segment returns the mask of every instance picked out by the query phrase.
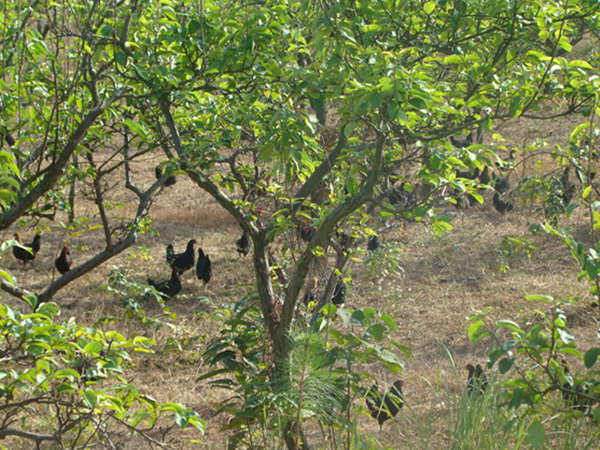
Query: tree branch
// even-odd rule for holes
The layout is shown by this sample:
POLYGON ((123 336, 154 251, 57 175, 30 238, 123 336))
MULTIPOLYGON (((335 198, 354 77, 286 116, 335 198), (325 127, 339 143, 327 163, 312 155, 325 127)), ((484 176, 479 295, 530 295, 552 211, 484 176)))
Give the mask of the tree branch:
POLYGON ((14 429, 6 429, 0 429, 0 439, 3 439, 8 436, 16 436, 30 440, 34 441, 38 444, 44 441, 59 441, 59 437, 51 435, 46 435, 14 429))
POLYGON ((288 344, 287 333, 291 324, 298 297, 306 278, 311 263, 315 257, 314 250, 317 246, 324 247, 338 223, 365 203, 372 197, 376 183, 381 173, 383 161, 383 148, 386 137, 384 133, 379 130, 376 144, 372 170, 361 189, 356 195, 349 197, 325 218, 300 257, 286 290, 285 299, 274 342, 276 351, 286 355, 288 344))
POLYGON ((99 116, 105 112, 114 102, 128 92, 132 88, 126 87, 115 91, 112 96, 99 105, 88 112, 79 125, 73 132, 60 155, 49 167, 48 171, 42 180, 32 189, 16 204, 0 215, 0 230, 6 229, 22 216, 40 197, 53 188, 55 184, 62 175, 74 152, 77 148, 79 144, 86 135, 89 129, 99 116))

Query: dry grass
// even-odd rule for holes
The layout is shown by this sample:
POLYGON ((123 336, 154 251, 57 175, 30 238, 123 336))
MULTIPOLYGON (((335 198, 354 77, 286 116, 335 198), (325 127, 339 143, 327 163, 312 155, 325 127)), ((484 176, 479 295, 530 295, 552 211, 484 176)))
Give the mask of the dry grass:
MULTIPOLYGON (((402 232, 386 236, 385 241, 403 246, 402 277, 383 279, 368 273, 363 266, 355 263, 347 306, 354 308, 370 306, 393 315, 399 326, 393 337, 413 350, 414 359, 406 362, 406 396, 417 413, 427 414, 433 400, 429 382, 435 385, 439 371, 452 372, 444 347, 448 349, 459 369, 467 362, 484 362, 491 343, 484 340, 473 346, 468 340, 464 318, 472 312, 489 306, 497 308, 492 317, 518 319, 531 316, 532 310, 540 306, 525 303, 525 294, 545 294, 560 298, 578 296, 582 300, 567 309, 570 325, 582 349, 595 341, 600 314, 589 306, 588 285, 575 282, 579 269, 567 250, 558 239, 546 234, 526 235, 528 222, 539 218, 532 205, 521 205, 504 217, 491 206, 491 195, 487 192, 485 204, 470 209, 454 220, 454 230, 437 237, 421 224, 408 222, 402 232), (510 268, 501 273, 497 247, 504 236, 524 234, 537 246, 530 259, 522 255, 509 255, 510 268), (397 296, 387 292, 391 283, 397 296)), ((208 285, 201 283, 190 273, 185 273, 181 297, 169 303, 179 327, 175 335, 165 328, 157 330, 142 327, 138 322, 124 319, 114 325, 124 334, 144 333, 156 339, 161 349, 171 337, 182 347, 173 346, 162 354, 136 355, 135 366, 129 375, 143 391, 160 401, 181 402, 193 407, 208 423, 203 448, 224 448, 224 435, 219 429, 227 419, 224 415, 214 418, 215 404, 225 394, 194 380, 207 369, 202 360, 204 339, 188 344, 186 338, 197 336, 207 338, 218 332, 217 325, 208 318, 212 304, 219 306, 238 301, 254 281, 250 257, 239 258, 235 250, 235 242, 240 233, 238 226, 228 214, 189 181, 180 177, 177 185, 165 189, 151 210, 160 236, 141 235, 135 247, 62 290, 53 299, 61 306, 64 319, 74 315, 80 323, 92 325, 100 317, 122 315, 120 300, 102 290, 110 268, 121 265, 133 278, 143 283, 148 276, 162 280, 168 277, 164 247, 171 241, 180 252, 190 238, 195 237, 213 262, 213 278, 208 285)), ((25 271, 10 257, 4 261, 6 268, 16 275, 24 288, 40 291, 51 280, 54 260, 64 240, 70 242, 75 262, 102 249, 103 243, 99 230, 72 237, 55 222, 48 224, 51 230, 43 235, 42 249, 32 268, 25 271)), ((497 131, 522 148, 538 138, 548 139, 551 145, 564 145, 574 121, 553 121, 540 131, 539 124, 523 120, 505 124, 497 131)), ((373 434, 377 440, 418 448, 414 430, 402 426, 402 416, 397 426, 385 426, 383 432, 378 432, 376 423, 365 416, 361 418, 361 431, 373 434)), ((149 158, 134 169, 136 182, 148 184, 158 159, 149 158)), ((579 214, 570 219, 579 239, 587 240, 586 219, 579 214)), ((525 159, 511 175, 513 181, 534 169, 533 159, 525 159)), ((192 430, 178 435, 182 448, 198 448, 185 444, 186 439, 199 438, 192 430)), ((80 200, 77 215, 92 214, 94 205, 80 200)), ((371 367, 378 377, 390 381, 391 376, 377 367, 371 367)), ((149 314, 161 314, 160 309, 149 301, 146 305, 149 314)), ((3 295, 3 301, 15 308, 23 307, 15 300, 3 295)), ((116 191, 114 199, 132 200, 126 192, 116 191)), ((32 231, 20 230, 28 242, 32 231)), ((16 227, 5 232, 4 239, 10 238, 16 227)), ((128 448, 140 448, 135 440, 128 448)), ((437 438, 442 443, 444 438, 440 430, 437 438)))

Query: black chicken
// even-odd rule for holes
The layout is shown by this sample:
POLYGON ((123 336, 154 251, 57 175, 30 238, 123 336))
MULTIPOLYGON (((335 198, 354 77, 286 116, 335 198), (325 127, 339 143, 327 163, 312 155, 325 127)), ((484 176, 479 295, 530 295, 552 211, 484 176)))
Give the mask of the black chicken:
POLYGON ((460 139, 453 137, 455 136, 450 136, 450 140, 453 146, 457 148, 465 148, 471 146, 473 143, 473 133, 468 134, 465 139, 460 139))
MULTIPOLYGON (((176 176, 174 175, 170 175, 166 180, 164 184, 165 187, 173 185, 176 183, 176 176)), ((160 166, 155 167, 155 176, 157 180, 161 178, 162 177, 164 172, 160 166)))
POLYGON ((404 404, 402 389, 405 383, 401 380, 399 380, 394 382, 392 387, 389 392, 382 394, 379 392, 378 385, 374 384, 369 390, 366 396, 366 402, 367 406, 370 411, 370 416, 378 421, 381 430, 383 423, 391 418, 395 417, 404 404))
POLYGON ((514 206, 513 202, 508 195, 504 200, 499 192, 495 192, 493 198, 493 204, 496 210, 502 214, 504 214, 512 210, 514 206))
POLYGON ((465 366, 468 372, 468 376, 466 388, 467 395, 470 396, 474 393, 477 395, 481 395, 486 389, 488 385, 488 381, 486 376, 481 365, 477 364, 475 367, 469 363, 465 366))
POLYGON ((367 250, 370 251, 378 251, 381 246, 381 240, 378 236, 372 235, 371 235, 368 240, 367 245, 367 250))
POLYGON ((407 191, 404 186, 396 187, 392 188, 388 197, 389 202, 393 205, 402 207, 403 208, 411 208, 415 206, 417 202, 414 191, 407 191))
POLYGON ((180 274, 190 269, 194 266, 195 262, 195 253, 194 246, 196 243, 196 239, 191 239, 188 243, 185 252, 177 254, 174 253, 174 250, 172 245, 167 246, 167 261, 171 268, 177 268, 180 274))
POLYGON ((456 178, 461 178, 470 180, 474 180, 479 178, 480 176, 480 172, 479 168, 476 167, 473 171, 474 172, 468 171, 459 171, 461 170, 456 171, 456 178))
POLYGON ((317 299, 318 277, 313 278, 313 284, 312 288, 308 289, 305 294, 302 300, 302 303, 307 306, 312 302, 315 302, 317 299))
POLYGON ((209 256, 204 254, 203 250, 200 247, 198 250, 198 258, 196 266, 196 274, 198 279, 202 280, 206 283, 210 282, 211 276, 211 262, 209 256))
POLYGON ((490 174, 489 167, 485 166, 484 170, 481 172, 478 178, 479 179, 479 183, 482 184, 488 185, 492 181, 492 177, 490 174))
POLYGON ((303 224, 298 224, 297 227, 298 237, 299 235, 300 239, 306 242, 310 242, 312 238, 315 231, 316 231, 314 227, 309 226, 309 222, 308 219, 303 219, 303 224))
POLYGON ((12 246, 13 255, 19 260, 23 262, 24 269, 28 261, 33 262, 38 251, 40 250, 41 236, 38 234, 35 235, 32 242, 28 244, 23 244, 19 233, 15 233, 14 238, 21 246, 12 246), (27 250, 30 249, 31 251, 27 250))
POLYGON ((493 174, 492 179, 494 183, 494 187, 495 191, 501 194, 508 192, 511 188, 511 184, 509 180, 507 178, 501 177, 495 174, 493 174))
POLYGON ((149 278, 147 280, 149 285, 153 287, 160 293, 163 298, 167 299, 171 298, 176 295, 181 291, 182 286, 181 281, 179 277, 179 272, 177 268, 173 268, 171 278, 165 281, 159 282, 158 283, 153 280, 149 278))
POLYGON ((587 412, 589 409, 593 400, 587 397, 589 394, 588 386, 575 382, 569 373, 570 371, 569 367, 564 359, 562 361, 564 375, 566 380, 561 387, 561 394, 566 404, 570 409, 583 412, 587 412))
POLYGON ((345 303, 347 292, 347 286, 342 280, 336 285, 331 301, 334 305, 339 306, 345 303))
POLYGON ((560 178, 560 180, 562 187, 562 191, 561 198, 565 207, 569 205, 574 196, 576 189, 575 185, 569 178, 569 174, 571 166, 567 166, 564 171, 560 178))
POLYGON ((70 252, 66 244, 61 251, 60 255, 55 261, 55 266, 59 273, 63 275, 70 271, 71 265, 71 257, 70 252))
POLYGON ((346 250, 350 248, 354 240, 354 238, 350 235, 342 230, 338 230, 340 231, 336 231, 336 236, 342 249, 346 250))
POLYGON ((246 256, 249 252, 250 248, 250 241, 248 233, 244 231, 241 237, 236 241, 237 251, 240 255, 246 256))
MULTIPOLYGON (((459 210, 463 210, 473 205, 477 202, 476 198, 470 194, 466 194, 458 189, 453 189, 451 196, 454 198, 454 206, 459 210)), ((455 171, 456 178, 460 178, 468 180, 480 180, 480 169, 476 167, 473 172, 469 171, 455 171)))

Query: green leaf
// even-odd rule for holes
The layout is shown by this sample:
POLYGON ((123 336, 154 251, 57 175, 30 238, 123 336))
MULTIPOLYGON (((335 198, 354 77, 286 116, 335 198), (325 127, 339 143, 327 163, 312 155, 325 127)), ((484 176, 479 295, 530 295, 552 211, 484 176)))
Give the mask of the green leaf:
POLYGON ((484 337, 492 334, 485 328, 485 323, 482 321, 477 321, 470 324, 468 331, 469 338, 473 344, 478 341, 484 337))
POLYGON ((79 373, 73 369, 67 368, 56 371, 54 375, 56 379, 64 378, 68 378, 79 379, 80 377, 79 373))
POLYGON ((350 122, 344 126, 344 134, 346 137, 350 137, 358 125, 356 122, 350 122))
POLYGON ((398 326, 397 325, 393 318, 387 314, 382 314, 380 318, 391 330, 396 330, 398 326))
POLYGON ((587 186, 582 193, 582 198, 584 199, 588 197, 591 192, 592 188, 591 184, 590 186, 587 186))
POLYGON ((599 406, 595 408, 593 414, 593 418, 594 422, 598 423, 600 420, 600 406, 599 406))
POLYGON ((33 311, 35 309, 37 305, 37 297, 34 295, 26 295, 23 297, 28 304, 29 304, 33 311))
POLYGON ((548 303, 552 303, 554 301, 553 297, 549 296, 539 295, 528 295, 525 297, 527 301, 543 301, 548 303))
POLYGON ((351 318, 357 323, 361 323, 364 321, 365 317, 363 311, 359 310, 352 312, 351 318))
POLYGON ((589 369, 595 364, 597 360, 600 353, 600 348, 592 348, 585 353, 584 358, 584 363, 586 368, 589 369))
POLYGON ((385 332, 385 328, 383 325, 379 324, 375 324, 368 328, 368 329, 370 333, 376 341, 381 341, 385 332))
POLYGON ((575 339, 571 332, 566 328, 557 328, 557 331, 560 337, 562 342, 567 345, 568 345, 572 344, 575 340, 575 339))
POLYGON ((593 69, 593 68, 587 61, 581 60, 572 60, 574 61, 570 61, 568 64, 569 67, 578 67, 586 69, 593 69))
POLYGON ((431 14, 434 10, 436 6, 436 2, 434 1, 427 1, 423 6, 423 10, 427 15, 431 14))
POLYGON ((451 55, 444 58, 443 64, 445 65, 457 63, 461 63, 463 59, 464 58, 458 55, 451 55))
POLYGON ((191 34, 193 34, 200 29, 201 24, 200 23, 198 20, 192 19, 188 24, 188 32, 191 34))
POLYGON ((520 332, 521 328, 515 322, 508 320, 498 320, 496 323, 496 327, 500 328, 503 327, 509 328, 513 330, 514 331, 520 332))
POLYGON ((590 127, 590 123, 589 121, 581 124, 576 127, 575 128, 571 133, 569 140, 571 142, 575 141, 579 134, 590 127))
POLYGON ((97 404, 98 398, 98 394, 96 391, 90 390, 86 390, 84 393, 84 398, 91 408, 95 408, 97 404))
POLYGON ((506 373, 511 369, 514 364, 514 359, 510 358, 503 358, 499 363, 499 371, 502 375, 506 373))
POLYGON ((84 352, 88 355, 92 355, 97 354, 102 351, 102 345, 98 342, 94 341, 87 344, 84 348, 84 352))
POLYGON ((380 25, 374 24, 369 24, 362 27, 363 32, 368 33, 375 33, 380 31, 382 27, 380 25))
POLYGON ((528 430, 527 435, 525 439, 525 443, 529 445, 534 449, 538 450, 542 450, 544 448, 545 436, 545 431, 543 426, 540 421, 536 421, 531 424, 528 430))
POLYGON ((512 118, 519 116, 522 111, 523 105, 523 100, 522 96, 519 95, 512 98, 510 105, 510 114, 512 118))
POLYGON ((346 179, 346 187, 350 195, 356 195, 358 192, 358 184, 355 177, 353 176, 348 176, 346 179))
POLYGON ((115 55, 115 59, 119 65, 124 66, 127 64, 127 56, 124 52, 120 51, 118 51, 115 55))

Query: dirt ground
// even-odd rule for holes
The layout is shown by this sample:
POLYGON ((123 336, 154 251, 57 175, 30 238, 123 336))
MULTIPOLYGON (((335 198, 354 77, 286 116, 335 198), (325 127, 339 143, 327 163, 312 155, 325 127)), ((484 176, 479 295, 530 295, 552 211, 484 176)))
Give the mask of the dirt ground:
MULTIPOLYGON (((400 275, 376 276, 359 263, 352 265, 353 276, 346 305, 351 308, 371 307, 394 316, 399 326, 393 338, 412 349, 413 360, 407 360, 402 377, 405 381, 405 396, 416 414, 426 414, 435 400, 430 384, 436 385, 442 373, 450 374, 452 370, 447 351, 461 371, 461 383, 467 380, 462 369, 467 362, 484 363, 491 344, 486 339, 473 346, 468 340, 466 316, 485 307, 496 307, 490 317, 522 320, 531 316, 532 311, 543 306, 525 301, 526 294, 544 294, 559 298, 576 297, 580 300, 567 308, 568 322, 580 348, 584 349, 595 341, 599 326, 600 312, 592 307, 586 282, 577 282, 578 265, 559 239, 543 232, 533 235, 527 231, 529 223, 539 221, 541 217, 536 205, 517 203, 513 211, 503 215, 492 208, 492 192, 485 192, 485 203, 458 213, 450 204, 440 205, 440 212, 452 216, 454 229, 441 235, 434 235, 426 224, 410 222, 383 236, 384 243, 401 248, 400 275), (503 237, 522 235, 536 247, 529 255, 502 250, 503 237)), ((251 257, 239 257, 234 246, 241 232, 234 220, 211 199, 182 176, 176 185, 165 189, 150 211, 160 236, 141 235, 134 247, 59 292, 54 299, 61 307, 64 320, 74 315, 79 323, 91 325, 102 316, 122 316, 121 300, 101 289, 114 266, 122 266, 133 279, 144 282, 147 277, 163 280, 169 276, 164 254, 166 245, 173 242, 176 251, 182 251, 192 236, 212 259, 214 277, 205 286, 191 273, 185 273, 181 295, 169 303, 179 326, 174 336, 168 329, 143 328, 137 321, 122 319, 114 324, 124 334, 143 333, 156 339, 161 349, 173 337, 178 344, 159 354, 136 355, 135 366, 129 374, 142 390, 162 402, 181 402, 193 407, 208 423, 204 437, 188 430, 178 435, 181 448, 225 448, 224 433, 219 429, 228 419, 226 415, 215 417, 216 403, 225 393, 195 380, 208 369, 201 359, 206 339, 218 331, 218 324, 208 318, 214 307, 234 303, 250 290, 253 283, 251 257), (203 444, 186 444, 187 439, 200 439, 203 444), (187 341, 193 336, 201 336, 198 341, 187 341)), ((42 248, 33 267, 24 271, 10 255, 2 264, 18 278, 20 285, 34 291, 41 290, 51 280, 54 259, 65 241, 71 245, 74 262, 102 248, 101 235, 96 231, 72 237, 59 220, 48 224, 51 230, 43 233, 42 248)), ((522 120, 499 125, 497 130, 507 141, 505 145, 523 148, 539 139, 547 139, 549 150, 555 145, 566 145, 569 133, 577 119, 546 122, 542 128, 532 121, 522 120)), ((407 428, 401 413, 396 424, 388 425, 379 433, 377 423, 365 415, 361 417, 361 431, 393 447, 399 442, 416 447, 414 430, 407 428)), ((519 153, 515 170, 509 174, 512 184, 533 170, 550 170, 557 167, 548 157, 519 153), (542 169, 535 167, 538 160, 547 162, 542 169)), ((589 244, 588 220, 579 210, 569 220, 562 218, 559 226, 571 225, 577 238, 589 244)), ((161 160, 149 157, 135 169, 140 183, 152 181, 152 168, 161 160)), ((385 384, 394 381, 391 374, 375 366, 369 369, 385 384)), ((93 207, 83 201, 78 205, 78 215, 91 213, 93 207)), ((1 300, 16 308, 21 308, 21 303, 5 294, 1 300)), ((161 315, 160 309, 147 302, 147 313, 161 315)), ((29 242, 33 230, 21 229, 25 241, 29 242)), ((13 228, 2 236, 6 241, 17 228, 13 228)), ((132 441, 130 448, 140 448, 132 441)))

